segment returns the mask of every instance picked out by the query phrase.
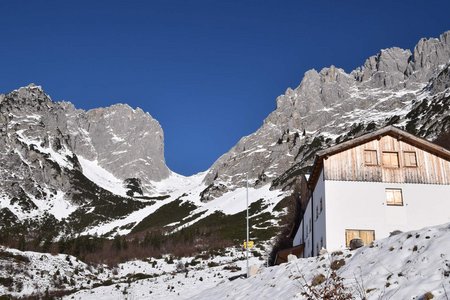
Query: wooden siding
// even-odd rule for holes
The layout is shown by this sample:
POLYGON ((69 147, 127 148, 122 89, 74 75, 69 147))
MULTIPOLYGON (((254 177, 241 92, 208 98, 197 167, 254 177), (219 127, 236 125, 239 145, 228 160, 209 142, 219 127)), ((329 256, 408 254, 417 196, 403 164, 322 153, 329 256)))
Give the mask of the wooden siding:
POLYGON ((323 161, 325 180, 355 181, 389 182, 398 183, 412 183, 435 184, 450 184, 450 161, 444 159, 389 135, 373 140, 330 156, 323 161), (399 168, 385 167, 382 163, 382 151, 394 152, 398 152, 399 168), (364 150, 377 150, 377 165, 366 165, 365 162, 364 150), (405 166, 405 156, 404 152, 416 152, 417 167, 411 167, 405 166))

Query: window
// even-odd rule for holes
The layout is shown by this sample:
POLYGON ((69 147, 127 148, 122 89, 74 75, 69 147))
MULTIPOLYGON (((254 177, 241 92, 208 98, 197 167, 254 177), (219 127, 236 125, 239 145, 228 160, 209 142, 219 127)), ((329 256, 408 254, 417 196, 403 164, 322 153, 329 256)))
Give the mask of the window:
POLYGON ((318 219, 319 213, 319 209, 317 205, 316 207, 316 220, 318 219))
POLYGON ((404 154, 404 162, 406 167, 416 167, 418 166, 417 162, 416 153, 413 151, 406 151, 402 154, 404 154))
POLYGON ((400 189, 387 189, 385 190, 386 194, 386 201, 387 205, 396 206, 403 206, 402 190, 400 189))
POLYGON ((351 240, 355 238, 359 238, 363 241, 364 245, 369 245, 375 238, 375 231, 373 230, 361 230, 347 229, 345 230, 346 240, 346 246, 349 247, 350 243, 351 240))
POLYGON ((394 168, 398 168, 399 166, 398 152, 383 152, 382 155, 382 160, 383 166, 388 167, 394 168))
POLYGON ((323 210, 323 201, 321 197, 320 202, 320 214, 323 210))
POLYGON ((323 246, 323 237, 321 237, 321 243, 320 241, 321 248, 322 250, 323 246))
POLYGON ((364 150, 364 159, 365 165, 371 166, 375 165, 378 165, 377 156, 377 151, 375 150, 364 150))

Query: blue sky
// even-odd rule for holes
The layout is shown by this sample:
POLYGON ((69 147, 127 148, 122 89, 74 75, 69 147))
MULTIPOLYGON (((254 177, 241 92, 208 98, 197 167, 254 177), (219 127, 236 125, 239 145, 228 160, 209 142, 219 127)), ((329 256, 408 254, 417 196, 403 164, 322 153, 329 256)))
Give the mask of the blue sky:
POLYGON ((273 1, 227 0, 95 1, 12 1, 0 0, 0 39, 0 93, 5 93, 32 82, 41 85, 54 100, 67 100, 84 109, 106 106, 120 102, 144 109, 160 122, 165 132, 165 149, 167 165, 174 171, 186 175, 205 170, 221 155, 230 149, 242 136, 250 134, 260 127, 265 117, 275 109, 275 99, 289 87, 296 87, 307 70, 312 68, 319 69, 333 64, 348 71, 363 64, 366 58, 384 48, 395 46, 411 49, 420 37, 435 37, 450 28, 450 1, 352 1, 273 1))

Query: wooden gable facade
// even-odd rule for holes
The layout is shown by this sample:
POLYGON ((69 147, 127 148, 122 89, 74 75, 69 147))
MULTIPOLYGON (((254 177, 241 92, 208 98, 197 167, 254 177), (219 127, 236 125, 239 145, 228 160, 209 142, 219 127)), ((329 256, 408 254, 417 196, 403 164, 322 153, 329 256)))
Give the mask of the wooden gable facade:
POLYGON ((450 184, 450 151, 394 127, 389 126, 344 143, 331 147, 324 151, 319 152, 315 162, 310 187, 314 186, 320 171, 323 170, 324 180, 382 182, 424 184, 450 184))
POLYGON ((444 159, 440 157, 390 135, 387 135, 354 147, 333 155, 323 161, 325 180, 354 181, 388 182, 397 183, 447 184, 450 184, 450 161, 444 159))

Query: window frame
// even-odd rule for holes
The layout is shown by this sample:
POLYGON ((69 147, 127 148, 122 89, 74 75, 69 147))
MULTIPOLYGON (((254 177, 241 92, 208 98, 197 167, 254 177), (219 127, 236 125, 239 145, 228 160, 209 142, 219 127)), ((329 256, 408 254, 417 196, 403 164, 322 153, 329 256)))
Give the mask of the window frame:
POLYGON ((400 188, 387 188, 385 189, 386 205, 389 206, 404 206, 404 202, 402 189, 400 188), (399 192, 401 203, 397 203, 395 200, 396 198, 394 193, 393 194, 393 202, 389 202, 388 196, 388 192, 394 192, 399 192))
POLYGON ((418 166, 417 154, 416 151, 403 151, 403 154, 404 166, 410 168, 417 168, 418 166), (409 161, 410 163, 409 159, 408 159, 411 154, 415 155, 414 156, 415 161, 415 165, 410 164, 409 161))
POLYGON ((364 149, 364 165, 367 166, 378 166, 378 154, 376 149, 364 149), (367 162, 366 159, 366 155, 369 154, 370 152, 370 157, 375 159, 375 162, 367 162))
MULTIPOLYGON (((400 168, 400 159, 399 152, 397 151, 382 151, 381 160, 382 166, 386 168, 389 168, 396 169, 400 168), (396 154, 397 160, 397 164, 398 165, 394 166, 391 164, 386 164, 384 158, 384 154, 396 154)), ((388 160, 391 162, 391 159, 388 160)))

